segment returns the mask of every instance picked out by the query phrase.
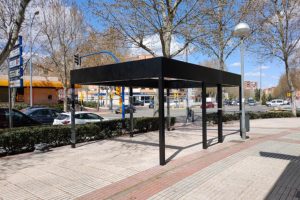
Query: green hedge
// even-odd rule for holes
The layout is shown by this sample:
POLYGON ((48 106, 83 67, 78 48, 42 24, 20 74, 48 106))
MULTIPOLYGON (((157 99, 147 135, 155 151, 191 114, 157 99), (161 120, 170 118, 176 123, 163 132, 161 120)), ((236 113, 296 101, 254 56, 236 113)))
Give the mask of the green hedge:
MULTIPOLYGON (((286 111, 277 111, 275 112, 249 112, 245 113, 248 114, 251 120, 252 119, 259 119, 276 118, 288 118, 293 117, 293 116, 292 112, 286 111)), ((231 114, 224 114, 223 117, 223 122, 238 120, 240 119, 240 114, 238 113, 235 113, 231 114)), ((207 121, 210 122, 215 123, 215 125, 218 121, 217 113, 211 113, 207 114, 207 121)), ((300 117, 300 112, 297 112, 297 116, 300 117)))
POLYGON ((85 107, 96 108, 97 106, 97 102, 95 101, 83 101, 83 106, 85 107))
MULTIPOLYGON (((6 152, 1 155, 13 154, 25 152, 29 152, 34 150, 34 145, 41 143, 47 143, 52 147, 56 147, 70 144, 71 132, 70 126, 39 126, 37 127, 29 127, 13 128, 12 130, 6 129, 0 130, 0 147, 6 152)), ((117 120, 103 121, 103 122, 87 124, 85 125, 76 125, 76 139, 77 143, 95 140, 99 140, 103 139, 110 138, 124 134, 129 133, 130 127, 130 123, 129 119, 125 119, 125 130, 122 129, 122 119, 117 120)), ((145 118, 134 118, 134 125, 135 129, 134 132, 137 133, 152 131, 158 130, 159 126, 158 118, 149 117, 145 118)), ((171 119, 171 125, 175 125, 175 119, 173 116, 171 119)))

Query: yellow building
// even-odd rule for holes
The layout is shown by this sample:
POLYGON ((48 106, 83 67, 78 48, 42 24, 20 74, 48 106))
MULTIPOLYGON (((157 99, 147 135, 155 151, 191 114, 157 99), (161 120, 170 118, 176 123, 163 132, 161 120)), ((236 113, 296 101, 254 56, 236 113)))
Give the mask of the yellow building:
MULTIPOLYGON (((58 96, 59 92, 63 87, 62 88, 62 83, 59 81, 57 77, 49 77, 35 76, 34 75, 32 84, 33 88, 33 103, 34 105, 39 104, 50 104, 57 103, 59 98, 58 96)), ((30 102, 30 80, 28 76, 26 76, 25 75, 23 85, 25 86, 22 88, 18 88, 17 91, 16 98, 16 102, 23 102, 29 104, 30 102)), ((0 102, 8 102, 8 80, 7 75, 0 75, 0 102)))

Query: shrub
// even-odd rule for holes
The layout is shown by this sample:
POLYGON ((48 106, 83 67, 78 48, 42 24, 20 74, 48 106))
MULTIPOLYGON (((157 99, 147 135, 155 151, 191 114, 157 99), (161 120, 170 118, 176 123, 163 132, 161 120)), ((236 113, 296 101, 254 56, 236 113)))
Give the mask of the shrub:
MULTIPOLYGON (((248 114, 250 119, 258 119, 275 118, 288 118, 293 117, 293 116, 292 112, 286 111, 282 111, 278 112, 249 112, 245 113, 248 114)), ((233 114, 223 114, 223 122, 238 120, 240 119, 240 115, 239 113, 235 113, 233 114)), ((218 123, 218 120, 217 113, 210 113, 208 114, 207 115, 207 121, 209 122, 216 123, 214 124, 218 123)), ((297 112, 297 116, 299 117, 300 116, 300 112, 297 112)))
POLYGON ((97 102, 95 101, 83 101, 83 106, 85 107, 96 108, 97 106, 97 102))
MULTIPOLYGON (((70 126, 41 126, 37 127, 24 127, 14 128, 10 130, 8 129, 4 129, 0 130, 0 148, 4 149, 7 154, 13 154, 32 151, 34 150, 34 145, 41 143, 47 143, 52 147, 56 147, 69 144, 72 142, 70 141, 71 135, 71 130, 70 126)), ((130 119, 126 118, 125 121, 125 127, 126 128, 122 129, 122 120, 120 119, 88 124, 82 125, 76 125, 76 139, 77 143, 89 141, 109 138, 122 135, 123 134, 129 133, 130 127, 130 119)), ((134 118, 134 125, 135 129, 134 132, 138 133, 158 130, 159 126, 158 118, 150 117, 145 118, 134 118)), ((171 125, 175 125, 175 119, 173 116, 171 119, 171 125)))

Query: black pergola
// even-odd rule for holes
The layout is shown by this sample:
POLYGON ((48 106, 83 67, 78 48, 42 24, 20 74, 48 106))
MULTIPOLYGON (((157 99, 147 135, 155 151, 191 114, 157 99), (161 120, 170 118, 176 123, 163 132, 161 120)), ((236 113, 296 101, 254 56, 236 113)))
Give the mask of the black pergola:
MULTIPOLYGON (((165 154, 165 134, 164 101, 164 89, 167 89, 167 96, 169 96, 169 89, 190 88, 202 88, 202 105, 206 105, 206 87, 217 87, 218 117, 218 142, 223 143, 222 108, 222 86, 239 86, 240 95, 240 103, 241 101, 241 76, 236 74, 210 68, 163 57, 158 57, 149 59, 126 62, 94 67, 72 70, 71 73, 72 100, 72 113, 74 116, 75 108, 74 98, 75 96, 74 84, 89 85, 124 86, 130 88, 129 93, 130 97, 133 95, 132 88, 139 87, 158 88, 159 98, 159 145, 160 165, 164 165, 166 163, 165 154)), ((204 149, 208 148, 207 140, 206 106, 202 106, 202 140, 204 149)), ((73 115, 72 120, 72 146, 75 147, 75 120, 73 115)), ((133 119, 132 111, 130 115, 131 123, 133 119)), ((132 103, 132 97, 129 102, 132 103)), ((240 104, 240 111, 241 109, 241 102, 240 104)))

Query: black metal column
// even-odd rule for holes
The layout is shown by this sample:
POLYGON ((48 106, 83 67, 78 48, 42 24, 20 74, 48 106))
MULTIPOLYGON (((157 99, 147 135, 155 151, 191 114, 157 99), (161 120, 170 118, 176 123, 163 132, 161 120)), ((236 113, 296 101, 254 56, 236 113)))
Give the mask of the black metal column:
POLYGON ((207 149, 207 124, 206 107, 206 86, 205 82, 202 82, 202 137, 203 149, 207 149))
POLYGON ((75 86, 73 83, 71 86, 71 147, 74 148, 76 147, 76 139, 75 122, 75 86))
POLYGON ((240 135, 242 138, 242 88, 243 87, 239 86, 239 109, 240 123, 240 135))
POLYGON ((170 131, 170 98, 169 100, 170 94, 170 89, 167 89, 167 99, 166 97, 167 103, 167 130, 170 131))
POLYGON ((158 83, 159 87, 158 90, 159 88, 159 145, 160 161, 160 165, 165 165, 165 128, 164 111, 164 79, 163 77, 159 77, 158 83))
MULTIPOLYGON (((130 109, 130 137, 133 137, 133 129, 134 131, 133 122, 133 109, 130 109)), ((129 98, 130 108, 132 107, 133 101, 133 90, 131 86, 129 89, 129 98)))
POLYGON ((222 105, 222 87, 219 83, 217 86, 217 96, 218 100, 217 98, 218 106, 218 142, 221 143, 223 142, 223 127, 222 120, 223 116, 222 105))

